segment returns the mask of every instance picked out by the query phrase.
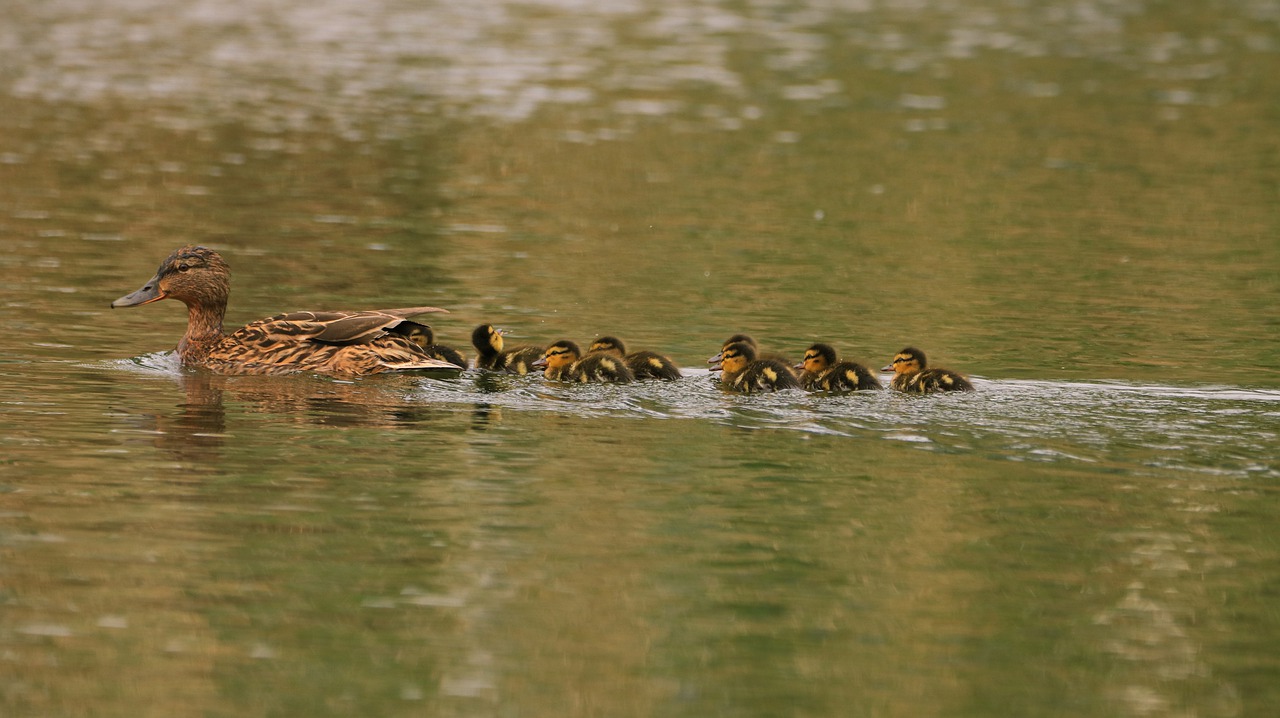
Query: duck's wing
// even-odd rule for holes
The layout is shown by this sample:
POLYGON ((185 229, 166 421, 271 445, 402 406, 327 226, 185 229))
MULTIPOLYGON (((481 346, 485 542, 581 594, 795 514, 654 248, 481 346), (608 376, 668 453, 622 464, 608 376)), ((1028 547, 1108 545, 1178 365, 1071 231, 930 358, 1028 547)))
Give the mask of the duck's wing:
POLYGON ((295 341, 309 340, 325 344, 346 345, 367 343, 385 335, 407 321, 408 317, 429 313, 448 311, 434 307, 413 307, 408 308, 356 311, 305 311, 282 314, 255 323, 264 334, 295 341))

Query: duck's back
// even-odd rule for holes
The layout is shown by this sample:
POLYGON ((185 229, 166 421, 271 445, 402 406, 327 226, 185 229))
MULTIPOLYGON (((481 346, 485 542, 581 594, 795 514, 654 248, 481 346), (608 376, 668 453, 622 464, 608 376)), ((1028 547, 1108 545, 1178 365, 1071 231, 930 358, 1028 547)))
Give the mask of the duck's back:
POLYGON ((682 377, 680 370, 670 358, 656 352, 644 350, 628 354, 624 359, 626 364, 636 379, 648 379, 675 380, 682 377))
POLYGON ((882 389, 881 385, 874 372, 861 364, 846 361, 838 363, 815 377, 811 377, 806 384, 806 388, 812 391, 820 391, 837 392, 882 389))
POLYGON ((895 376, 893 383, 894 388, 905 392, 923 394, 939 392, 964 391, 975 391, 973 385, 963 376, 950 370, 939 368, 927 368, 913 374, 895 376))

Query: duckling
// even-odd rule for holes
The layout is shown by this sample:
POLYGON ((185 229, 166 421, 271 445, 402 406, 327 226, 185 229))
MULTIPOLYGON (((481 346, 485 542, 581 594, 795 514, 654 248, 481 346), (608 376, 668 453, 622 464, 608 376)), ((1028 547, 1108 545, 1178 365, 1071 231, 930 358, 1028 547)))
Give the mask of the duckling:
POLYGON ((802 371, 799 378, 805 389, 812 391, 842 392, 847 391, 880 389, 881 385, 874 373, 863 365, 848 361, 838 361, 837 354, 833 347, 824 343, 815 343, 805 350, 802 362, 793 368, 802 371))
POLYGON ((965 377, 955 372, 941 368, 927 368, 927 360, 923 351, 913 347, 907 347, 898 352, 894 357, 890 365, 886 366, 881 371, 895 371, 891 384, 894 389, 905 392, 921 394, 950 391, 975 391, 974 387, 965 377))
POLYGON ((523 375, 531 372, 533 363, 543 355, 545 349, 536 346, 524 345, 506 348, 501 330, 489 324, 483 324, 476 327, 472 334, 472 343, 477 351, 476 368, 501 371, 523 375))
POLYGON ((624 383, 633 381, 635 377, 624 361, 608 353, 596 352, 582 356, 580 349, 576 343, 566 340, 560 340, 547 347, 543 357, 532 363, 533 368, 544 368, 544 374, 548 380, 581 383, 595 382, 608 383, 624 383))
POLYGON ((450 346, 436 344, 433 331, 430 326, 414 322, 403 322, 399 328, 409 340, 418 345, 428 355, 466 369, 467 365, 465 355, 450 346))
POLYGON ((665 356, 652 351, 642 350, 627 354, 623 341, 613 336, 604 336, 595 340, 588 349, 588 354, 599 352, 613 355, 622 358, 636 379, 651 379, 676 380, 682 377, 679 369, 672 360, 665 356))
POLYGON ((746 342, 735 342, 726 347, 718 357, 718 363, 711 367, 711 371, 722 371, 721 384, 725 389, 745 393, 752 393, 801 388, 799 381, 786 364, 772 359, 758 359, 754 348, 746 342))
POLYGON ((141 288, 110 303, 113 308, 139 306, 166 299, 182 301, 188 308, 187 330, 175 349, 183 365, 200 366, 221 374, 279 375, 297 372, 310 372, 339 376, 359 376, 388 372, 459 369, 457 365, 431 357, 406 337, 401 327, 413 316, 445 310, 430 306, 358 311, 297 311, 256 320, 229 334, 222 329, 229 297, 229 266, 219 253, 207 247, 191 245, 176 249, 161 264, 154 275, 141 288))
MULTIPOLYGON (((755 352, 758 358, 779 361, 789 368, 794 364, 788 358, 779 353, 761 350, 757 342, 752 336, 743 333, 739 333, 731 336, 722 344, 721 353, 731 345, 737 343, 745 343, 755 352)), ((720 361, 721 355, 718 355, 708 360, 708 364, 714 364, 720 361)))

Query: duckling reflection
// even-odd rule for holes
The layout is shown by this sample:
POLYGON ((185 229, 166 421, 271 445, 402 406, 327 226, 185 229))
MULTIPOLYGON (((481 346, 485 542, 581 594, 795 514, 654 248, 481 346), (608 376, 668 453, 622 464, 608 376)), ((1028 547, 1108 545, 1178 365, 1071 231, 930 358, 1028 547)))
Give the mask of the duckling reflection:
POLYGON ((611 354, 596 352, 582 356, 577 344, 566 339, 554 343, 547 348, 543 357, 533 363, 534 367, 544 368, 544 374, 548 380, 578 383, 624 383, 633 381, 635 377, 624 362, 611 354))
POLYGON ((839 360, 836 350, 830 345, 823 343, 815 343, 805 350, 802 362, 793 367, 801 372, 799 379, 804 388, 811 391, 842 392, 861 390, 876 390, 882 388, 878 379, 870 369, 855 362, 839 360))
POLYGON ((588 353, 606 353, 622 359, 637 380, 650 379, 673 380, 679 379, 682 375, 676 364, 668 357, 653 351, 643 350, 628 353, 622 340, 613 336, 602 336, 594 341, 588 349, 588 353))
POLYGON ((954 391, 975 391, 974 387, 963 375, 947 369, 939 368, 928 368, 925 352, 913 347, 906 347, 897 353, 890 364, 881 370, 896 372, 890 385, 895 389, 903 392, 921 394, 954 391))
POLYGON ((512 347, 506 347, 502 331, 489 324, 481 324, 475 328, 472 334, 472 343, 477 351, 476 368, 524 375, 537 370, 531 364, 543 356, 544 348, 530 345, 523 345, 512 347))
POLYGON ((715 358, 719 361, 711 367, 711 371, 722 371, 721 386, 727 390, 743 393, 769 392, 785 389, 800 389, 801 385, 789 366, 777 360, 757 358, 755 350, 751 345, 745 342, 737 342, 729 345, 715 358))

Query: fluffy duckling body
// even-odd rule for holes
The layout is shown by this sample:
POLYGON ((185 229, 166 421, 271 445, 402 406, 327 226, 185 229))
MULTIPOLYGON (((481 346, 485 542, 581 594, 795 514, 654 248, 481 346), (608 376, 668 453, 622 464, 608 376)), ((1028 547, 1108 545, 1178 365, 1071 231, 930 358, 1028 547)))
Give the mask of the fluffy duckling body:
POLYGON ((799 389, 801 385, 789 366, 777 360, 757 358, 755 349, 747 342, 736 342, 727 346, 716 359, 717 363, 711 367, 712 371, 722 371, 721 385, 728 390, 744 393, 770 392, 785 389, 799 389))
POLYGON ((534 368, 542 367, 548 380, 577 383, 624 383, 633 381, 635 377, 630 369, 623 360, 609 353, 595 352, 582 356, 579 346, 571 340, 558 341, 547 347, 543 357, 533 363, 534 368))
POLYGON ((815 343, 805 350, 802 362, 793 368, 802 371, 799 378, 804 388, 811 391, 844 392, 848 391, 881 389, 881 385, 875 374, 867 367, 851 361, 839 361, 836 350, 830 345, 823 343, 815 343))
POLYGON ((680 370, 670 358, 655 352, 644 350, 628 353, 622 340, 613 336, 606 336, 596 339, 590 346, 587 353, 606 353, 622 359, 636 379, 650 379, 673 380, 681 378, 680 370))
POLYGON ((472 343, 477 351, 476 368, 524 375, 537 370, 532 364, 542 357, 545 351, 543 347, 524 345, 507 348, 501 331, 490 324, 483 324, 476 327, 472 334, 472 343))
POLYGON ((113 308, 139 306, 164 299, 176 299, 188 307, 187 330, 176 348, 183 365, 201 366, 222 374, 253 374, 276 375, 304 371, 345 377, 400 371, 458 369, 454 364, 431 357, 406 336, 410 329, 425 326, 408 320, 409 316, 446 311, 432 306, 362 311, 303 311, 277 315, 250 323, 228 335, 222 329, 229 296, 229 266, 215 250, 199 246, 185 246, 174 251, 161 264, 154 276, 140 289, 110 303, 113 308))
POLYGON ((891 384, 894 389, 904 392, 922 394, 955 391, 975 391, 973 385, 961 374, 942 368, 928 368, 925 353, 913 347, 907 347, 898 352, 894 357, 890 365, 884 367, 882 371, 895 371, 891 384))
POLYGON ((405 332, 405 336, 411 341, 419 346, 426 354, 440 360, 448 362, 464 369, 467 367, 467 362, 464 354, 449 346, 436 343, 434 333, 430 326, 413 322, 405 322, 410 325, 405 332))

